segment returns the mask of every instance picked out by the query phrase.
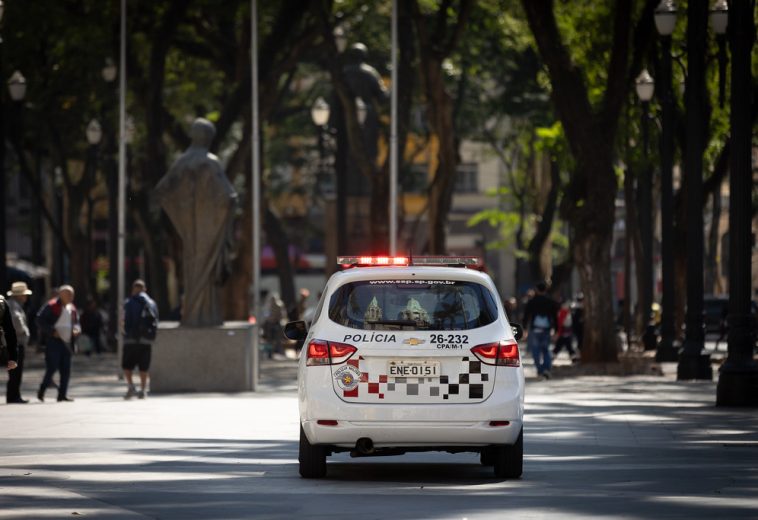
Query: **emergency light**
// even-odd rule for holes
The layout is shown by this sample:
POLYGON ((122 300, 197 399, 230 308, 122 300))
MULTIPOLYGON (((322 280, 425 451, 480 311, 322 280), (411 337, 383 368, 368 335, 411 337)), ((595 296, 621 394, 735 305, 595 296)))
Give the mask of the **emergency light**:
POLYGON ((459 267, 470 267, 477 268, 482 266, 481 261, 478 257, 466 256, 422 256, 418 257, 354 256, 345 256, 343 257, 337 257, 337 263, 344 268, 357 267, 380 266, 436 266, 459 267))

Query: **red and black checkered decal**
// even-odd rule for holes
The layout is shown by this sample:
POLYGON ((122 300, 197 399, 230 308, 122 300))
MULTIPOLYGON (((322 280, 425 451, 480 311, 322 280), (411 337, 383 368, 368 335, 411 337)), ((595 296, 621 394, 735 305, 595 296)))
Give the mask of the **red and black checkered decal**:
POLYGON ((349 390, 338 390, 344 398, 358 398, 362 401, 382 401, 398 399, 411 402, 417 400, 427 402, 464 402, 483 399, 491 390, 494 377, 494 367, 483 364, 475 358, 466 356, 457 359, 457 368, 453 371, 448 370, 449 374, 438 377, 390 377, 385 373, 377 372, 373 373, 368 370, 369 363, 362 357, 346 361, 361 372, 360 382, 356 388, 349 390))

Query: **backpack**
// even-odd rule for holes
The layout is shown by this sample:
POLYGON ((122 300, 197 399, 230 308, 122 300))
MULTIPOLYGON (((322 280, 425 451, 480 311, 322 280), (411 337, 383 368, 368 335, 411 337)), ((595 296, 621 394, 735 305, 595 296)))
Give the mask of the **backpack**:
POLYGON ((126 318, 125 329, 128 337, 137 341, 141 339, 152 340, 156 338, 158 326, 158 315, 154 305, 148 299, 143 296, 139 296, 130 299, 127 303, 126 318))
POLYGON ((545 315, 535 315, 532 324, 533 328, 542 329, 550 329, 551 325, 550 318, 545 315))

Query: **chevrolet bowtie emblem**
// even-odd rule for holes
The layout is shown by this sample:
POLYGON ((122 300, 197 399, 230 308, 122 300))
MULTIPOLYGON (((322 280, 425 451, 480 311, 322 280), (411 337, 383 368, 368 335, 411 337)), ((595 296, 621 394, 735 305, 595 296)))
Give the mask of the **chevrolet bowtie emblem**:
POLYGON ((414 338, 410 338, 403 341, 404 344, 408 344, 412 346, 413 346, 425 343, 425 340, 414 338))

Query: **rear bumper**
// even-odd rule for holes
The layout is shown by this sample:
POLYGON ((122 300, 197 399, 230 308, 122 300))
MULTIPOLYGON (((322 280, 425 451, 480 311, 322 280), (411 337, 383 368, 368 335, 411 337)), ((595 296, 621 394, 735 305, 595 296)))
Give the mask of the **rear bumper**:
POLYGON ((305 433, 312 444, 324 444, 347 448, 353 448, 359 438, 370 438, 376 448, 401 447, 412 448, 442 446, 479 446, 512 444, 516 442, 522 427, 522 420, 513 420, 506 426, 490 426, 489 421, 423 421, 339 421, 336 426, 319 425, 316 420, 306 420, 301 423, 305 433))

